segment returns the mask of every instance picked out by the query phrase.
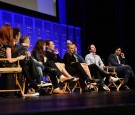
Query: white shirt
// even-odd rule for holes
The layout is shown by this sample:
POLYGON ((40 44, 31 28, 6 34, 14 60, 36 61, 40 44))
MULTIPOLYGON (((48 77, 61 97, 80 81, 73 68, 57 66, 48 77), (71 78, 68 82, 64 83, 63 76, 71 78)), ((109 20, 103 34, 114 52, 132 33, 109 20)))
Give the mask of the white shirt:
POLYGON ((116 56, 119 64, 121 64, 120 59, 119 61, 119 56, 116 56))
POLYGON ((103 69, 104 64, 99 55, 91 53, 89 55, 88 53, 85 57, 85 62, 89 65, 94 63, 98 66, 103 69))

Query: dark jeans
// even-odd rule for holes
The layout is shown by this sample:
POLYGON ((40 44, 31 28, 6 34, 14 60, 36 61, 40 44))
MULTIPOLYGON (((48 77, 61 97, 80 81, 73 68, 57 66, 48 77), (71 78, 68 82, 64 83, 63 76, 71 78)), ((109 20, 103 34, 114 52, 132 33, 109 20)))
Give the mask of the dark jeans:
POLYGON ((29 60, 24 60, 20 62, 20 64, 22 68, 22 73, 26 79, 26 84, 27 82, 26 86, 26 90, 27 90, 29 86, 27 86, 29 82, 30 86, 31 87, 35 89, 38 89, 37 84, 40 84, 41 83, 40 78, 40 76, 35 63, 32 58, 29 58, 29 60))

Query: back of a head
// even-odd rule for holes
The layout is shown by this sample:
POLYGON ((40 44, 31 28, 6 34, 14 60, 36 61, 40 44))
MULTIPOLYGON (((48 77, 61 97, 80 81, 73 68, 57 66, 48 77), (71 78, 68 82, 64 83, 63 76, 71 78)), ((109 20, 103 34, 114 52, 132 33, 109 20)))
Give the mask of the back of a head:
POLYGON ((19 28, 13 28, 13 38, 17 38, 16 37, 19 33, 20 32, 19 28))
POLYGON ((11 26, 7 24, 6 24, 2 26, 0 30, 0 42, 7 41, 12 43, 13 41, 13 30, 11 26))
POLYGON ((21 36, 20 40, 20 44, 25 42, 25 40, 29 39, 29 36, 21 36))

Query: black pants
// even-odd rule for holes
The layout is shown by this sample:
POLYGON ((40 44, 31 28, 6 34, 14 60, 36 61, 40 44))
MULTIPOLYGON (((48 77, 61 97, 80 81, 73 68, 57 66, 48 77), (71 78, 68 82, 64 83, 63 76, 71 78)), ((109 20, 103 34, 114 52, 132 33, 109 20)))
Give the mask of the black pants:
POLYGON ((65 66, 66 69, 69 74, 73 75, 77 75, 79 78, 80 85, 82 89, 86 87, 85 81, 89 78, 89 77, 79 62, 75 62, 77 63, 74 63, 70 66, 65 66))
POLYGON ((52 67, 44 66, 43 74, 49 76, 51 81, 54 88, 54 89, 59 87, 59 84, 57 78, 57 69, 56 69, 52 67))
POLYGON ((88 65, 89 68, 92 76, 94 76, 94 78, 99 79, 100 79, 99 84, 99 91, 101 89, 102 91, 104 84, 104 77, 108 76, 107 75, 106 72, 99 67, 95 64, 88 65))
POLYGON ((120 77, 124 78, 124 84, 126 84, 132 87, 133 88, 135 88, 135 76, 133 71, 130 65, 126 65, 122 66, 118 66, 116 67, 116 71, 118 75, 118 77, 120 77))
POLYGON ((61 72, 56 65, 54 61, 48 61, 43 65, 46 66, 51 67, 56 69, 57 71, 57 76, 59 79, 62 74, 61 72))

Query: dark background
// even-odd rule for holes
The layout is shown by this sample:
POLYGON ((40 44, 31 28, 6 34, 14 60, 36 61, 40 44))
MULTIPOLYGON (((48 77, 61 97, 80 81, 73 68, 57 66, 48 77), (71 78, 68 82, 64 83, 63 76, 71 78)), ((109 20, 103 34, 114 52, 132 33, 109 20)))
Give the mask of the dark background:
POLYGON ((107 64, 108 55, 114 52, 114 48, 117 46, 121 46, 122 47, 126 57, 126 62, 132 66, 133 70, 135 70, 135 60, 134 62, 135 56, 134 54, 135 50, 134 46, 135 30, 135 7, 133 1, 129 0, 66 0, 67 23, 73 25, 82 27, 82 54, 84 58, 87 53, 88 53, 88 48, 89 44, 93 43, 95 44, 97 49, 97 53, 101 56, 101 58, 105 60, 105 64, 107 64))

